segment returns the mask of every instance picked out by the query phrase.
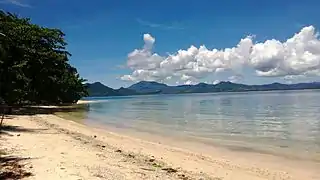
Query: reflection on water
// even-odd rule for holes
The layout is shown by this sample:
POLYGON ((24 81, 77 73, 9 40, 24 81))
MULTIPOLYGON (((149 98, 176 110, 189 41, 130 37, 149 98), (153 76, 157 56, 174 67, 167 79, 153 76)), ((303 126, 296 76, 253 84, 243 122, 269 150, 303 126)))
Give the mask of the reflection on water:
POLYGON ((284 149, 295 149, 308 155, 320 153, 320 91, 315 90, 311 91, 288 91, 266 92, 230 93, 200 94, 166 95, 139 96, 121 97, 107 97, 104 102, 91 104, 88 112, 85 116, 88 123, 92 122, 97 123, 124 128, 130 128, 142 131, 169 135, 173 136, 178 135, 197 139, 198 138, 206 139, 208 141, 223 143, 231 143, 245 146, 269 147, 276 147, 284 149))

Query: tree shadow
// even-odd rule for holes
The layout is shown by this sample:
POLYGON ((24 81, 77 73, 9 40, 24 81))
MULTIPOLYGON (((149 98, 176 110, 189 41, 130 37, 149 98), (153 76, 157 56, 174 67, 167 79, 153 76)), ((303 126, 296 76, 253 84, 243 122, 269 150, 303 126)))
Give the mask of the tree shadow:
POLYGON ((9 119, 13 119, 15 117, 9 116, 4 116, 4 118, 3 116, 4 120, 9 119))
POLYGON ((77 105, 59 106, 16 106, 0 105, 0 118, 1 122, 0 125, 0 129, 6 119, 11 119, 15 117, 11 116, 6 116, 9 115, 17 115, 21 116, 26 115, 48 114, 55 114, 60 112, 64 113, 75 112, 85 112, 89 111, 90 105, 86 104, 81 104, 77 105))
POLYGON ((5 107, 5 109, 3 109, 3 112, 8 115, 27 115, 46 114, 53 114, 59 112, 67 112, 82 111, 86 111, 89 109, 89 105, 83 104, 79 105, 63 106, 20 106, 5 107))
POLYGON ((36 132, 48 130, 49 129, 41 128, 26 128, 19 126, 9 125, 5 125, 1 127, 0 126, 0 131, 1 129, 0 133, 3 132, 7 132, 5 133, 12 132, 17 132, 15 133, 19 132, 24 133, 22 132, 32 133, 36 133, 36 132))
POLYGON ((0 156, 0 164, 9 164, 15 162, 19 162, 24 160, 28 160, 31 158, 26 158, 11 156, 0 156))
POLYGON ((1 165, 0 174, 0 179, 21 179, 27 177, 32 176, 32 173, 29 172, 24 169, 24 166, 26 165, 21 164, 21 161, 27 160, 31 158, 25 158, 13 156, 2 156, 4 155, 0 156, 0 167, 1 165))

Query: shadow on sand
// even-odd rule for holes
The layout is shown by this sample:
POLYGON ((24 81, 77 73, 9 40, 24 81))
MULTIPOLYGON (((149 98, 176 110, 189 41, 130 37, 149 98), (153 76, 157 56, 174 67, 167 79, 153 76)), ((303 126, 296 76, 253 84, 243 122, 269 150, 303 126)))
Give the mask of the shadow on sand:
MULTIPOLYGON (((0 105, 0 118, 1 122, 0 129, 0 139, 2 135, 14 136, 10 133, 40 133, 38 132, 44 133, 48 132, 42 132, 49 129, 37 128, 25 128, 21 126, 9 125, 3 125, 2 123, 9 119, 13 119, 15 115, 25 115, 48 114, 54 114, 58 112, 65 112, 88 111, 89 106, 85 104, 80 104, 82 105, 62 106, 21 106, 17 106, 13 107, 4 105, 0 105)), ((22 179, 33 175, 26 169, 24 161, 31 158, 24 158, 10 155, 6 155, 5 151, 0 149, 0 180, 13 179, 22 179)), ((20 137, 20 134, 16 135, 20 137)), ((30 165, 29 168, 33 168, 30 165)))
POLYGON ((27 177, 32 176, 32 173, 26 171, 24 167, 25 165, 20 162, 26 160, 31 159, 29 158, 24 158, 13 156, 7 156, 3 154, 0 154, 0 167, 1 165, 0 174, 0 179, 4 179, 2 180, 9 179, 21 179, 27 177))
POLYGON ((8 125, 3 125, 0 130, 0 133, 4 132, 5 134, 6 132, 9 133, 7 132, 21 133, 25 132, 30 133, 36 133, 40 131, 48 130, 49 129, 35 128, 25 128, 20 126, 8 125))
POLYGON ((89 105, 85 104, 80 104, 82 105, 62 106, 28 106, 20 107, 16 106, 14 107, 4 106, 0 106, 0 112, 3 112, 3 114, 0 113, 1 122, 0 127, 0 135, 9 135, 10 137, 10 132, 17 133, 21 132, 34 133, 39 133, 39 132, 48 130, 49 129, 25 128, 20 126, 6 125, 2 123, 9 119, 13 119, 15 115, 19 115, 21 116, 25 115, 30 116, 28 115, 47 114, 54 114, 58 113, 65 114, 77 112, 84 112, 88 111, 89 107, 89 105))
POLYGON ((78 104, 80 105, 62 106, 15 106, 9 107, 11 106, 6 106, 0 107, 0 112, 4 112, 4 114, 9 115, 27 115, 46 114, 53 114, 59 112, 66 112, 83 111, 87 110, 89 107, 89 105, 85 104, 78 104))

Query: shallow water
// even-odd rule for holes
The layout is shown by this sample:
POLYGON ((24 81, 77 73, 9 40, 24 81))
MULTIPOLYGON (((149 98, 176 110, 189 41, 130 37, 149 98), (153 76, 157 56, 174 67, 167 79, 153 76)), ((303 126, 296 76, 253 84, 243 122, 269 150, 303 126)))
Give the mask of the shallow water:
POLYGON ((208 144, 220 145, 236 151, 253 151, 263 153, 275 154, 320 161, 320 90, 306 90, 304 91, 283 91, 261 92, 231 93, 197 94, 169 95, 159 95, 116 97, 88 98, 91 100, 98 100, 98 102, 90 104, 89 110, 85 116, 85 123, 127 129, 160 135, 175 137, 183 137, 187 140, 201 142, 208 144))

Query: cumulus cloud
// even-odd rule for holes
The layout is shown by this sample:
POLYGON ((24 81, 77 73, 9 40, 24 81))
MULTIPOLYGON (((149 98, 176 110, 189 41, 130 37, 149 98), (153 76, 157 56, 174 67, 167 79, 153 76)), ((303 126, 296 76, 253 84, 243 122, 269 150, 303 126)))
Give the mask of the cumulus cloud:
POLYGON ((220 49, 208 49, 203 45, 198 48, 192 45, 188 49, 184 49, 179 50, 175 53, 164 56, 151 52, 156 39, 149 34, 145 34, 143 37, 145 43, 142 49, 136 49, 128 55, 127 65, 133 72, 129 75, 125 75, 120 78, 123 80, 136 81, 145 80, 158 81, 162 82, 170 79, 174 79, 189 84, 193 82, 197 82, 210 75, 214 75, 226 71, 231 71, 234 75, 229 78, 230 81, 238 81, 243 78, 242 73, 244 67, 254 69, 257 76, 271 77, 320 76, 320 42, 318 34, 313 26, 309 26, 301 29, 301 31, 295 34, 290 38, 282 42, 275 39, 268 40, 261 42, 253 43, 254 36, 248 36, 240 40, 236 46, 230 48, 220 49))
POLYGON ((305 75, 311 73, 315 70, 319 70, 320 66, 320 41, 318 38, 318 33, 315 32, 315 28, 313 26, 309 26, 304 28, 299 32, 285 42, 281 43, 280 41, 272 39, 262 43, 255 44, 252 49, 252 52, 250 58, 250 64, 255 68, 258 75, 263 76, 275 76, 298 75, 305 75))

